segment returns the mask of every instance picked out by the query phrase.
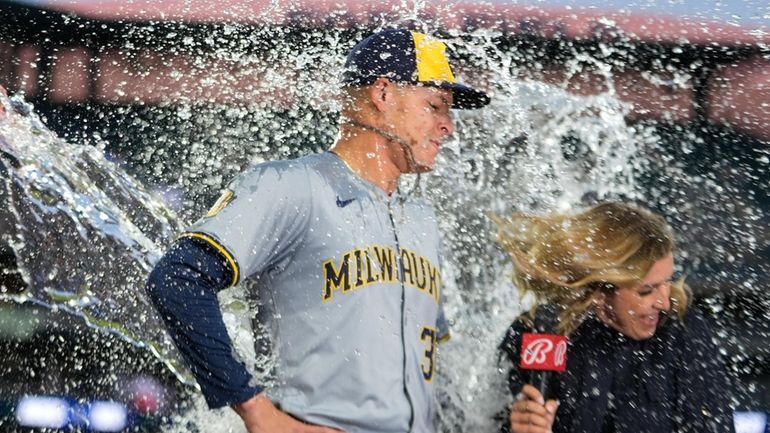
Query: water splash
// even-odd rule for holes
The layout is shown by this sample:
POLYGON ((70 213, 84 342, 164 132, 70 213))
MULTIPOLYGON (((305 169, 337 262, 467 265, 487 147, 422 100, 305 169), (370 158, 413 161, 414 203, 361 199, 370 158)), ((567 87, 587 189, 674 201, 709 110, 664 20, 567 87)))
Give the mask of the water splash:
POLYGON ((446 277, 447 314, 454 320, 452 341, 440 348, 443 405, 442 431, 467 431, 494 432, 500 427, 494 419, 510 397, 504 388, 506 380, 499 370, 496 348, 511 320, 530 305, 528 300, 520 299, 510 280, 510 260, 495 244, 495 228, 488 218, 491 212, 502 216, 513 211, 543 212, 550 210, 566 210, 598 200, 614 198, 635 198, 639 195, 634 166, 639 165, 643 148, 653 142, 652 136, 626 124, 624 106, 609 94, 593 97, 577 97, 555 87, 511 79, 504 93, 499 92, 489 110, 460 115, 457 137, 442 152, 437 171, 429 180, 428 191, 437 205, 449 265, 446 277))
POLYGON ((47 129, 29 106, 19 99, 12 101, 0 94, 0 103, 7 113, 0 121, 0 170, 4 174, 0 192, 3 203, 0 220, 4 229, 2 239, 11 249, 24 286, 13 289, 3 286, 0 300, 22 304, 31 304, 68 312, 86 321, 89 325, 115 334, 154 353, 185 383, 191 383, 190 376, 182 365, 159 320, 141 292, 147 274, 162 253, 162 248, 180 231, 181 223, 170 209, 106 157, 98 147, 72 145, 60 139, 47 129))
MULTIPOLYGON (((445 241, 447 314, 452 319, 453 339, 440 348, 441 431, 496 432, 494 416, 506 398, 494 351, 507 325, 527 304, 510 284, 510 261, 496 246, 488 212, 563 210, 582 203, 609 198, 640 199, 664 203, 659 193, 645 191, 639 180, 665 167, 674 190, 685 191, 704 185, 717 194, 723 186, 709 177, 692 180, 672 155, 660 147, 656 130, 643 124, 631 125, 624 119, 628 109, 615 96, 610 65, 587 55, 574 55, 567 68, 575 74, 588 64, 603 77, 608 92, 591 98, 571 95, 559 87, 520 80, 520 66, 544 55, 498 48, 499 32, 481 29, 470 32, 450 32, 445 38, 462 60, 456 74, 460 80, 483 84, 494 94, 494 104, 478 112, 456 113, 457 136, 442 149, 436 173, 426 177, 423 192, 436 204, 445 241)), ((25 198, 23 203, 11 202, 15 220, 27 221, 6 241, 13 245, 27 284, 40 289, 14 299, 65 308, 84 317, 107 320, 106 325, 137 341, 166 341, 163 335, 146 336, 144 328, 160 329, 160 325, 142 326, 135 317, 147 317, 148 307, 134 296, 155 259, 182 224, 116 165, 106 161, 101 149, 69 145, 49 134, 34 115, 2 123, 0 143, 4 150, 3 165, 11 174, 5 188, 25 198), (58 233, 42 235, 28 229, 34 221, 68 228, 69 238, 52 243, 55 251, 77 251, 69 258, 45 258, 34 246, 49 245, 58 233), (125 276, 99 271, 70 272, 95 263, 98 269, 116 269, 115 263, 104 263, 105 256, 117 261, 125 276), (82 251, 84 239, 98 241, 94 252, 82 251)), ((306 31, 297 36, 297 29, 251 28, 229 25, 197 42, 186 34, 172 50, 200 59, 238 60, 240 67, 217 92, 243 92, 236 84, 250 74, 259 76, 253 104, 239 107, 185 103, 163 108, 177 126, 159 134, 161 140, 124 157, 147 183, 169 184, 186 192, 183 214, 194 219, 225 182, 248 164, 269 159, 284 158, 326 149, 334 139, 337 104, 332 95, 344 53, 365 31, 330 28, 306 31), (258 55, 248 49, 254 44, 264 44, 258 55)), ((208 412, 199 397, 194 398, 193 409, 177 416, 170 431, 243 431, 240 423, 229 411, 208 412)), ((441 24, 422 20, 425 2, 403 2, 390 16, 381 16, 376 28, 391 24, 417 21, 421 29, 430 33, 441 24)), ((254 359, 246 323, 253 312, 225 314, 243 357, 254 359)), ((683 196, 677 206, 691 215, 714 206, 711 198, 683 196)), ((759 218, 735 235, 757 240, 763 219, 759 218)), ((693 237, 707 246, 726 242, 697 234, 693 237)), ((712 238, 736 228, 731 222, 710 233, 712 238)), ((140 29, 134 38, 154 38, 154 30, 140 29)), ((137 117, 141 132, 153 127, 153 122, 137 117)), ((732 250, 744 248, 745 243, 729 241, 732 250)), ((272 1, 270 14, 283 7, 280 2, 272 1)), ((405 179, 405 190, 410 190, 412 179, 405 179)), ((229 301, 240 306, 237 294, 229 301)))
MULTIPOLYGON (((495 348, 505 327, 523 306, 508 278, 507 259, 496 249, 486 211, 504 213, 513 210, 565 209, 586 199, 635 194, 634 159, 646 138, 624 121, 624 106, 609 94, 587 98, 574 97, 559 88, 519 80, 503 53, 489 57, 496 34, 480 30, 473 35, 458 35, 447 40, 453 48, 471 47, 466 55, 483 60, 477 67, 488 71, 486 81, 494 84, 495 102, 486 110, 456 114, 457 134, 442 150, 436 173, 425 180, 424 191, 437 205, 446 244, 447 313, 453 319, 454 337, 441 351, 442 431, 495 431, 492 415, 506 396, 493 392, 501 382, 495 364, 495 348), (469 363, 468 352, 478 355, 469 363)), ((13 117, 1 127, 6 160, 13 161, 9 189, 19 234, 10 239, 33 293, 22 294, 23 300, 65 309, 100 327, 106 327, 139 344, 150 344, 160 353, 174 353, 139 289, 150 267, 183 224, 171 211, 106 158, 101 148, 70 145, 52 135, 33 114, 26 117, 13 117), (42 254, 33 248, 45 243, 60 251, 77 247, 77 254, 42 254), (60 233, 30 227, 66 227, 60 233)), ((245 151, 234 142, 191 143, 181 170, 173 174, 192 197, 223 184, 242 165, 268 159, 286 157, 298 150, 279 143, 314 134, 321 148, 328 147, 335 130, 334 117, 318 119, 307 107, 338 110, 327 86, 342 63, 335 51, 344 51, 348 44, 342 34, 322 33, 324 44, 310 45, 292 57, 290 71, 299 71, 295 86, 286 86, 285 70, 266 72, 265 88, 289 93, 295 103, 284 119, 264 103, 250 107, 225 109, 225 115, 271 135, 263 141, 257 140, 245 151), (321 79, 314 73, 324 69, 321 79)), ((242 427, 229 411, 206 412, 200 397, 193 398, 192 409, 179 417, 169 430, 241 431, 242 427)), ((246 319, 254 312, 224 315, 244 359, 255 360, 246 319)), ((182 104, 174 109, 180 120, 210 122, 221 109, 182 104)), ((153 173, 167 173, 168 153, 151 147, 139 154, 153 173)), ((222 302, 243 306, 237 293, 222 302)), ((272 57, 272 51, 259 59, 243 60, 264 66, 264 56, 272 57)), ((225 129, 210 123, 212 137, 225 129)))

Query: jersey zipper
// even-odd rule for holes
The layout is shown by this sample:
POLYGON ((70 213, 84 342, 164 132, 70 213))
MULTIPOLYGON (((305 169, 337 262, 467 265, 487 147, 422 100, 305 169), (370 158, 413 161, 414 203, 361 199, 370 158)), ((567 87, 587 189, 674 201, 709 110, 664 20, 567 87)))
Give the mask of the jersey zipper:
POLYGON ((403 385, 404 393, 407 399, 410 408, 409 427, 409 431, 412 431, 414 423, 414 408, 407 384, 407 349, 405 335, 405 297, 406 293, 405 284, 403 277, 403 262, 392 206, 392 202, 388 201, 388 212, 396 248, 396 254, 398 255, 399 279, 401 286, 401 334, 403 354, 403 385))

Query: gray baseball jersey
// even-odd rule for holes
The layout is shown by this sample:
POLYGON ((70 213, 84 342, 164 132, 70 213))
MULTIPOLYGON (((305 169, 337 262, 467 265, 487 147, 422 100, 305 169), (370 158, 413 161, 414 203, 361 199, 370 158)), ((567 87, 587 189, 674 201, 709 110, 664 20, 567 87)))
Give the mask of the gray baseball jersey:
POLYGON ((258 298, 268 313, 268 326, 276 362, 276 385, 267 394, 281 409, 305 421, 344 429, 347 433, 370 432, 432 432, 436 408, 434 385, 436 343, 448 336, 441 306, 442 279, 439 269, 439 236, 434 209, 420 198, 392 196, 357 176, 339 157, 329 152, 293 160, 269 162, 254 166, 239 177, 209 214, 191 228, 187 234, 208 240, 226 256, 234 271, 234 284, 245 279, 254 279, 258 298))

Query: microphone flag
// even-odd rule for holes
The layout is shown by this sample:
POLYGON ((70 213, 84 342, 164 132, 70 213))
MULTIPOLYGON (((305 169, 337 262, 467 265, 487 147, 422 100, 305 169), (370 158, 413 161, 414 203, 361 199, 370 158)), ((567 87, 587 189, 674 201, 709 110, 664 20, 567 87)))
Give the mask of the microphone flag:
POLYGON ((536 333, 524 333, 522 336, 520 367, 524 369, 563 372, 566 370, 567 357, 567 338, 560 335, 536 333))

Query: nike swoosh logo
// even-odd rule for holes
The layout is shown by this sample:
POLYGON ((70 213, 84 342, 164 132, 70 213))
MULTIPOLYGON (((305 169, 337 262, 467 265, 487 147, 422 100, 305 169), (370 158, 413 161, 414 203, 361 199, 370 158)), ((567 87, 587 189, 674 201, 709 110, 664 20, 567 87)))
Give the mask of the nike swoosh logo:
POLYGON ((354 201, 355 201, 355 198, 344 200, 343 200, 338 196, 337 195, 336 202, 336 203, 339 208, 343 208, 347 206, 354 201))

